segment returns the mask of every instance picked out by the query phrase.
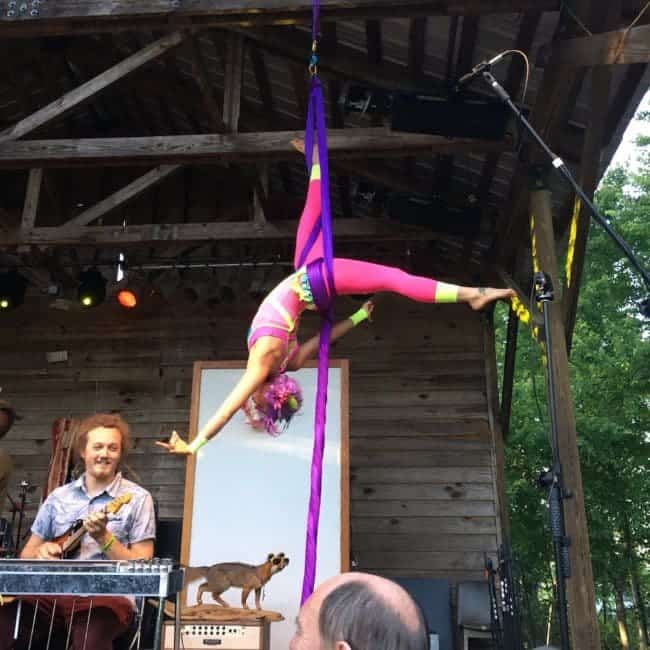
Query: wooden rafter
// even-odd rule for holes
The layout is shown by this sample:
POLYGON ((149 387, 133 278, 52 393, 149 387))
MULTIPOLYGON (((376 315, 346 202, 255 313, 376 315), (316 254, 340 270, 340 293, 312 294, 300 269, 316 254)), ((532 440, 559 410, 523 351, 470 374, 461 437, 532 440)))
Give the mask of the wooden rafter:
MULTIPOLYGON (((252 3, 247 0, 222 0, 217 4, 210 0, 198 0, 175 7, 167 0, 114 0, 108 4, 103 0, 49 0, 38 5, 38 16, 30 16, 28 12, 17 11, 12 14, 5 8, 8 0, 4 0, 0 5, 0 37, 24 38, 38 36, 143 30, 166 30, 178 28, 203 28, 224 25, 249 24, 277 24, 308 23, 311 19, 311 3, 306 0, 262 0, 252 3)), ((322 0, 324 21, 405 17, 429 15, 460 15, 523 12, 533 10, 557 11, 560 7, 560 0, 443 0, 433 3, 429 0, 322 0)))
MULTIPOLYGON (((319 75, 325 78, 336 77, 380 87, 385 87, 406 92, 423 90, 422 86, 413 82, 409 79, 407 66, 394 63, 383 60, 377 64, 369 62, 366 55, 351 47, 339 43, 335 52, 319 59, 319 75)), ((273 53, 297 62, 305 67, 305 52, 310 52, 311 42, 310 35, 296 30, 267 28, 241 30, 246 37, 256 42, 261 47, 273 53)))
MULTIPOLYGON (((263 54, 254 42, 247 42, 247 49, 249 57, 253 70, 266 117, 265 128, 272 127, 277 117, 274 99, 266 65, 263 54)), ((285 192, 290 192, 292 188, 290 172, 285 162, 278 165, 280 175, 285 192)))
POLYGON ((208 115, 211 127, 219 133, 225 130, 223 115, 215 98, 207 67, 198 36, 192 35, 187 42, 187 48, 195 78, 199 86, 205 109, 208 115))
MULTIPOLYGON (((107 138, 16 141, 0 146, 0 168, 30 168, 37 164, 43 167, 104 166, 139 165, 179 163, 206 163, 244 161, 257 162, 276 160, 297 160, 298 153, 290 142, 304 137, 304 131, 275 131, 261 133, 215 134, 129 138, 107 138)), ((329 146, 332 158, 365 158, 389 156, 430 155, 436 153, 480 153, 509 150, 510 143, 464 138, 453 139, 434 135, 393 132, 383 128, 333 130, 329 133, 329 146)))
POLYGON ((21 223, 22 230, 28 230, 34 227, 40 198, 43 175, 43 170, 40 168, 34 168, 30 170, 27 185, 21 223))
POLYGON ((73 108, 92 97, 116 81, 124 77, 148 62, 160 56, 179 44, 183 38, 179 32, 173 32, 117 64, 20 121, 0 134, 0 144, 23 136, 55 118, 60 117, 73 108))
POLYGON ((627 30, 617 30, 566 40, 554 45, 548 65, 589 66, 615 64, 650 63, 650 25, 640 25, 627 30))
POLYGON ((179 169, 180 165, 161 165, 136 179, 122 188, 84 211, 63 225, 65 228, 85 226, 95 221, 117 207, 126 203, 156 185, 179 169))
POLYGON ((224 106, 223 113, 226 130, 231 133, 236 133, 239 128, 239 121, 241 109, 241 102, 244 62, 244 40, 242 36, 231 32, 227 38, 226 47, 224 89, 224 106))
MULTIPOLYGON (((237 222, 178 223, 120 226, 93 226, 69 228, 43 227, 33 229, 26 233, 16 230, 0 233, 0 246, 16 247, 30 245, 57 247, 62 246, 120 246, 158 244, 181 244, 193 242, 239 240, 294 240, 297 226, 297 221, 266 221, 255 224, 251 221, 237 222)), ((337 239, 362 241, 366 243, 369 239, 389 241, 420 241, 440 238, 440 234, 426 229, 384 220, 383 219, 336 219, 334 228, 337 239)))

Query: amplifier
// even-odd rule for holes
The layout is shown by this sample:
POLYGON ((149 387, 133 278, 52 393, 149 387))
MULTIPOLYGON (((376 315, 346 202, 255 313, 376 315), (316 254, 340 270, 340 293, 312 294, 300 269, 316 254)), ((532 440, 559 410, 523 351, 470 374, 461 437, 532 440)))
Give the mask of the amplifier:
MULTIPOLYGON (((186 650, 206 650, 210 648, 217 648, 221 650, 269 650, 269 623, 262 621, 253 621, 229 623, 206 620, 186 620, 181 620, 180 647, 186 650)), ((174 650, 174 621, 167 621, 164 625, 162 650, 174 650)))

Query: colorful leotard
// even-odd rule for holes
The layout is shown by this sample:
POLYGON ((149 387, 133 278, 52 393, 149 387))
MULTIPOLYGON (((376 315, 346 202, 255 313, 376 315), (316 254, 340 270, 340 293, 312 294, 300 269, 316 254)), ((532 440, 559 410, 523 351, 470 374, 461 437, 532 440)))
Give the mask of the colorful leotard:
MULTIPOLYGON (((456 302, 459 287, 429 278, 409 274, 397 268, 351 259, 333 258, 333 273, 336 295, 370 294, 382 291, 397 293, 418 302, 456 302)), ((248 338, 249 350, 261 336, 273 336, 285 342, 285 355, 279 371, 283 371, 298 349, 296 334, 301 313, 306 309, 316 310, 304 265, 276 286, 261 304, 252 322, 248 338)), ((296 251, 300 251, 311 232, 320 212, 320 169, 318 165, 313 165, 305 207, 298 227, 296 251)), ((322 257, 322 235, 319 235, 305 264, 322 257)))
POLYGON ((315 308, 305 268, 302 267, 284 280, 273 289, 261 304, 251 324, 247 341, 249 351, 260 336, 273 336, 283 341, 285 346, 284 358, 281 364, 280 372, 284 371, 288 363, 298 350, 298 344, 296 334, 300 316, 305 309, 315 310, 315 308))

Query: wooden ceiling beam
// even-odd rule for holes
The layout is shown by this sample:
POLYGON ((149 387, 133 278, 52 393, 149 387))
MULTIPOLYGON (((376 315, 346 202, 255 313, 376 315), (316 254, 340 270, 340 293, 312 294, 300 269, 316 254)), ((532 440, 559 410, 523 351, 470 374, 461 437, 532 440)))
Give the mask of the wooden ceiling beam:
MULTIPOLYGON (((367 54, 348 46, 339 43, 335 51, 319 59, 319 76, 324 77, 344 77, 350 81, 407 92, 418 92, 423 90, 422 86, 409 79, 407 66, 383 60, 377 63, 369 62, 367 54)), ((311 49, 311 35, 291 29, 269 28, 238 30, 248 38, 254 41, 262 48, 274 54, 294 61, 306 67, 306 55, 311 49)))
MULTIPOLYGON (((147 30, 167 31, 180 28, 207 28, 221 25, 284 24, 311 23, 312 5, 309 0, 222 0, 216 3, 212 0, 194 0, 190 3, 179 2, 177 8, 168 0, 113 0, 109 4, 103 0, 49 0, 38 5, 36 16, 31 16, 29 10, 21 11, 19 6, 10 10, 7 0, 0 0, 0 38, 32 38, 38 36, 67 35, 89 33, 147 30)), ((481 15, 497 13, 515 13, 535 10, 554 11, 560 10, 561 0, 422 0, 322 0, 321 20, 326 21, 444 15, 481 15)))
POLYGON ((589 67, 599 65, 642 63, 650 63, 650 25, 640 25, 627 30, 618 30, 600 33, 589 36, 585 36, 560 42, 554 45, 548 65, 584 66, 589 67))
POLYGON ((145 191, 153 187, 178 170, 181 165, 162 165, 141 176, 104 199, 95 204, 64 224, 64 228, 85 226, 95 221, 106 214, 136 197, 145 191))
POLYGON ((231 33, 227 35, 225 65, 224 90, 224 104, 223 113, 226 130, 231 133, 236 133, 239 129, 239 122, 241 110, 241 102, 244 66, 244 38, 239 34, 231 33))
POLYGON ((22 215, 21 226, 22 230, 29 230, 34 226, 36 218, 40 198, 43 175, 43 170, 40 168, 32 168, 29 173, 22 215))
MULTIPOLYGON (((218 222, 130 225, 125 228, 121 225, 113 226, 93 226, 69 228, 43 227, 24 232, 19 229, 0 232, 0 246, 15 247, 31 245, 56 247, 63 246, 119 246, 164 244, 182 244, 194 242, 237 240, 294 240, 297 224, 295 220, 288 221, 238 222, 218 222)), ((375 241, 421 241, 440 238, 441 234, 427 229, 379 219, 334 219, 334 229, 337 240, 359 240, 365 243, 371 239, 375 241)))
POLYGON ((68 111, 89 99, 116 81, 131 73, 150 61, 160 56, 179 44, 183 40, 183 36, 177 31, 162 38, 124 60, 59 98, 23 119, 13 126, 0 133, 0 144, 26 135, 46 123, 63 115, 68 111))
POLYGON ((207 67, 197 35, 192 35, 187 41, 187 50, 189 54, 191 66, 197 83, 200 89, 205 109, 208 115, 212 129, 218 132, 223 132, 225 128, 224 120, 222 112, 215 98, 207 67))
MULTIPOLYGON (((304 138, 304 130, 249 133, 138 137, 140 138, 101 138, 16 141, 0 146, 0 168, 63 167, 88 166, 129 166, 176 163, 257 162, 276 160, 297 160, 299 154, 290 142, 304 138)), ((463 138, 450 138, 425 134, 394 132, 384 128, 362 129, 330 129, 328 140, 331 157, 351 159, 381 157, 426 156, 437 153, 483 153, 509 150, 512 144, 505 142, 463 138)))
MULTIPOLYGON (((255 43, 248 41, 246 45, 250 61, 252 66, 258 89, 263 106, 266 119, 266 127, 272 126, 277 118, 277 113, 268 72, 263 53, 255 43)), ((284 191, 290 193, 293 188, 290 171, 286 163, 280 162, 278 167, 284 191)))

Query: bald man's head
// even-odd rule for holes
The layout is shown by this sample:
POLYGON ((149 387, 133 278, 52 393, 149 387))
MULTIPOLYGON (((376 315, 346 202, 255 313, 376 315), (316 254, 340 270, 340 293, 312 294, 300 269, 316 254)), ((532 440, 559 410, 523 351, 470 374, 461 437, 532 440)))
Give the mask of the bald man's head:
POLYGON ((291 644, 291 650, 367 650, 380 647, 384 650, 428 650, 428 635, 425 621, 419 608, 404 589, 392 581, 374 575, 362 573, 349 573, 337 576, 321 584, 301 609, 297 623, 297 631, 291 644))

